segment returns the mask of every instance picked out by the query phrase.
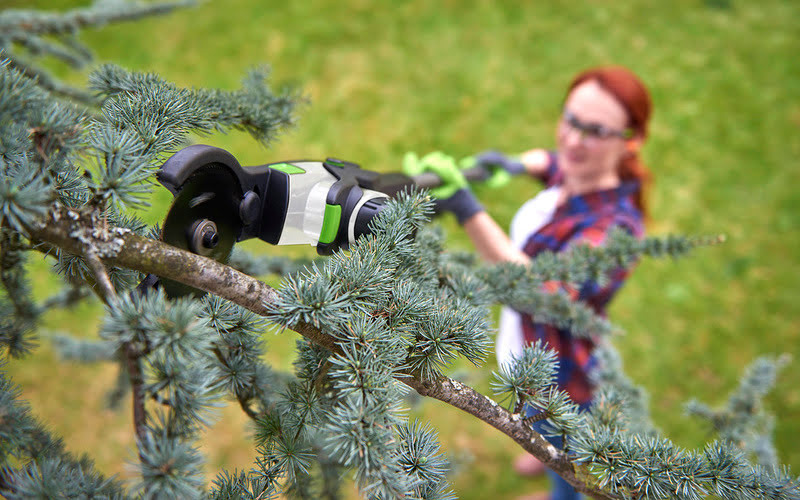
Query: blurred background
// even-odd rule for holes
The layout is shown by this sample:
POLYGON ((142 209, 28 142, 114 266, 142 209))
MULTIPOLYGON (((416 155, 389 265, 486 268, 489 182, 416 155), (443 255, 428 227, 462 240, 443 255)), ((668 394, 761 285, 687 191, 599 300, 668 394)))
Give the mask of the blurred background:
MULTIPOLYGON (((696 448, 713 435, 706 424, 684 416, 683 405, 691 397, 718 407, 737 385, 743 368, 760 355, 793 354, 794 358, 765 402, 776 417, 775 440, 781 462, 800 472, 800 192, 800 23, 800 2, 780 0, 575 1, 571 2, 314 0, 300 1, 213 0, 161 17, 85 31, 80 38, 95 50, 98 62, 114 62, 133 70, 154 72, 182 86, 236 88, 250 66, 271 64, 274 85, 297 84, 310 98, 297 127, 267 150, 242 133, 199 139, 231 151, 245 165, 336 156, 378 171, 398 171, 404 153, 439 150, 460 158, 490 148, 512 153, 535 147, 552 147, 564 92, 573 74, 588 66, 610 63, 627 65, 644 79, 653 94, 655 109, 650 138, 642 154, 656 176, 650 198, 649 234, 727 235, 725 244, 698 250, 685 259, 644 260, 612 304, 609 317, 625 332, 615 340, 630 378, 650 391, 650 409, 657 426, 681 447, 696 448)), ((134 459, 130 406, 116 412, 104 408, 104 395, 114 384, 116 367, 59 362, 46 339, 32 356, 8 366, 37 415, 64 438, 71 452, 89 452, 104 473, 130 476, 126 463, 134 459)), ((461 499, 508 498, 547 487, 545 480, 517 478, 510 465, 521 450, 499 432, 436 401, 416 401, 409 416, 433 421, 454 464, 453 485, 461 499)), ((202 446, 208 457, 209 482, 220 468, 247 468, 255 455, 248 437, 247 419, 236 406, 224 407, 202 446)), ((502 226, 540 188, 533 180, 522 180, 500 190, 476 189, 478 195, 502 226)), ((49 314, 45 329, 94 338, 102 309, 96 302, 49 314)), ((272 364, 290 370, 296 334, 265 334, 272 364)), ((457 366, 455 374, 487 394, 494 364, 491 358, 484 367, 457 366)), ((87 4, 76 0, 0 0, 0 8, 66 9, 87 4)), ((32 263, 34 286, 44 296, 57 286, 44 261, 32 263)), ((274 247, 248 241, 247 250, 275 255, 313 256, 311 248, 274 247)), ((171 196, 160 188, 152 208, 141 215, 150 222, 161 221, 171 196)), ((50 60, 49 69, 76 85, 85 85, 88 71, 76 73, 50 60)), ((452 248, 470 248, 451 218, 442 219, 452 248)))

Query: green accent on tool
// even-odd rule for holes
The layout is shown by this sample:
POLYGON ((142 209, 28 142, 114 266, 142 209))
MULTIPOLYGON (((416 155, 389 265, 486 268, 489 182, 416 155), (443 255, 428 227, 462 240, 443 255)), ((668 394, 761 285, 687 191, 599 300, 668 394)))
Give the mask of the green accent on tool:
POLYGON ((334 205, 326 204, 323 220, 323 224, 319 238, 319 242, 325 244, 331 243, 335 240, 339 227, 341 219, 342 209, 341 205, 334 205))
POLYGON ((269 165, 270 168, 283 172, 290 175, 293 174, 300 174, 305 173, 305 170, 295 165, 288 163, 279 163, 277 164, 269 165))

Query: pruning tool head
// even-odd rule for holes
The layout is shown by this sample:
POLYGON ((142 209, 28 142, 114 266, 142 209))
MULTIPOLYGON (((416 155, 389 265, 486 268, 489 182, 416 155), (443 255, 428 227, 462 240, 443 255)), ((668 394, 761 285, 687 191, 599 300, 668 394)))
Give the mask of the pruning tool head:
MULTIPOLYGON (((188 155, 183 158, 178 157, 176 163, 170 164, 175 156, 166 163, 159 172, 158 179, 176 195, 163 222, 161 234, 162 241, 181 249, 210 258, 219 262, 226 263, 244 225, 239 213, 242 197, 242 185, 225 158, 204 158, 188 155), (193 159, 202 159, 202 164, 194 163, 193 159)), ((169 296, 197 295, 203 293, 196 289, 172 280, 162 279, 161 284, 169 296)))

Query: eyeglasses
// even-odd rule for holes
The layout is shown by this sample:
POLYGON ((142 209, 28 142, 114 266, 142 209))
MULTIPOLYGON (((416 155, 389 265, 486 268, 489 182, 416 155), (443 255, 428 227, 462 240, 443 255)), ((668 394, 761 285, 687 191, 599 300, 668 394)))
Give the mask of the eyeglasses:
POLYGON ((597 123, 585 123, 579 120, 574 114, 567 110, 565 110, 562 117, 564 122, 576 131, 580 132, 581 136, 593 139, 602 140, 614 137, 618 137, 624 139, 628 139, 632 138, 634 134, 632 128, 627 128, 623 130, 616 130, 597 123))

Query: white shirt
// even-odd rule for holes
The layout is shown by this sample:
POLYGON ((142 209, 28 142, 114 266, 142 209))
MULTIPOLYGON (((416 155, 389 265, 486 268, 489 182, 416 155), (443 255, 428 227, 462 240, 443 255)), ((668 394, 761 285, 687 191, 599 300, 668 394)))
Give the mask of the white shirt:
MULTIPOLYGON (((523 204, 512 219, 509 235, 513 246, 520 251, 531 236, 552 220, 559 197, 559 186, 554 186, 540 192, 532 199, 523 204)), ((509 364, 521 355, 524 345, 524 341, 521 323, 521 314, 505 305, 501 311, 500 321, 496 343, 496 355, 500 369, 509 364)))

